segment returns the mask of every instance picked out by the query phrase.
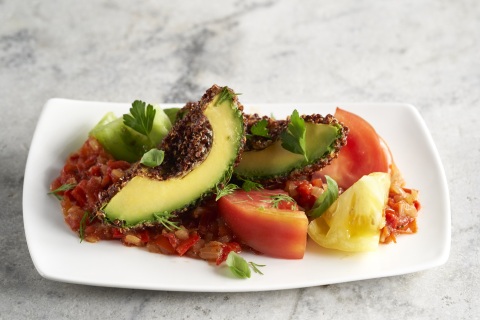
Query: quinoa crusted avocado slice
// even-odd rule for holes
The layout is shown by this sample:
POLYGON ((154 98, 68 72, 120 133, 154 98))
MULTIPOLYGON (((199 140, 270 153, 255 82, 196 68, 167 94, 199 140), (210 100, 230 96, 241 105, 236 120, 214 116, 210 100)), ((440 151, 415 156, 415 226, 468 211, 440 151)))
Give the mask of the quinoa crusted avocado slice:
POLYGON ((348 134, 348 128, 346 127, 330 114, 324 117, 318 114, 301 116, 305 123, 305 135, 306 157, 289 151, 282 147, 281 134, 286 131, 290 120, 274 120, 266 116, 262 117, 255 114, 246 116, 248 137, 241 161, 234 171, 235 175, 240 178, 258 182, 267 187, 281 186, 288 180, 292 180, 304 176, 308 176, 326 166, 337 156, 339 151, 346 143, 346 138, 348 134), (252 128, 262 120, 268 136, 261 136, 252 134, 252 128))
POLYGON ((176 215, 186 210, 225 185, 230 180, 234 167, 239 161, 245 142, 245 127, 243 113, 243 106, 239 103, 236 95, 231 89, 214 85, 206 92, 198 103, 189 105, 188 112, 177 121, 160 146, 165 154, 163 163, 155 167, 147 167, 139 163, 134 164, 122 180, 101 194, 97 214, 104 221, 122 228, 133 228, 160 224, 161 217, 176 215))

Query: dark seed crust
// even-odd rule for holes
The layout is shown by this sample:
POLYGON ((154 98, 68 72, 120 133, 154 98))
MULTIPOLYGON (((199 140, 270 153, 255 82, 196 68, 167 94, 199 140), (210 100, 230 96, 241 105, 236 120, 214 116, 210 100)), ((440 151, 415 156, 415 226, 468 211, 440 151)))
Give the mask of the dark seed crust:
POLYGON ((210 123, 203 113, 202 106, 197 104, 189 110, 183 118, 177 122, 170 132, 162 142, 160 149, 165 151, 164 164, 161 166, 167 169, 167 175, 166 179, 170 177, 182 176, 194 169, 198 164, 203 162, 210 150, 213 142, 213 131, 210 123))
POLYGON ((267 116, 260 117, 256 112, 255 114, 245 115, 246 123, 246 133, 250 135, 246 142, 245 151, 260 150, 264 149, 270 145, 274 142, 279 139, 280 133, 285 130, 286 130, 288 123, 286 120, 275 120, 267 116), (268 131, 269 138, 255 135, 251 135, 251 128, 256 124, 264 119, 268 122, 266 127, 268 131))

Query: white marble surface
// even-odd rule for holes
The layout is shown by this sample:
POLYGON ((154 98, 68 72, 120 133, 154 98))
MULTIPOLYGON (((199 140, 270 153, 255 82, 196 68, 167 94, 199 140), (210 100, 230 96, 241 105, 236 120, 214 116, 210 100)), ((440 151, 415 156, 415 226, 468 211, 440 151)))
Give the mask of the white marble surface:
POLYGON ((480 229, 480 202, 478 194, 480 163, 480 3, 474 0, 444 1, 313 1, 169 1, 118 1, 0 0, 0 237, 0 319, 74 319, 82 317, 109 319, 330 319, 471 319, 479 317, 480 283, 478 233, 480 229), (180 102, 198 98, 212 83, 227 84, 243 94, 243 102, 318 102, 339 101, 362 102, 407 102, 416 105, 431 131, 445 167, 452 205, 452 246, 449 261, 440 267, 408 275, 303 289, 254 293, 199 293, 159 292, 93 287, 60 283, 43 279, 34 269, 25 241, 21 206, 24 168, 32 135, 43 104, 51 97, 126 102, 139 98, 149 101, 180 102))

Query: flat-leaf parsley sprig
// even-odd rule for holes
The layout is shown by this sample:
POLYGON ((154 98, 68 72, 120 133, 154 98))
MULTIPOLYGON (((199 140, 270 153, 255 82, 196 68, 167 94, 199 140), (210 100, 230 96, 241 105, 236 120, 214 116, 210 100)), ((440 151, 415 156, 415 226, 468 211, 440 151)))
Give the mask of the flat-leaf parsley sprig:
POLYGON ((268 125, 268 121, 266 119, 262 119, 253 125, 250 129, 251 134, 249 134, 248 133, 247 138, 251 138, 253 136, 259 136, 267 138, 271 138, 270 137, 267 125, 268 125))
POLYGON ((306 161, 308 162, 308 158, 306 152, 306 128, 304 119, 300 117, 300 116, 297 110, 294 110, 290 118, 290 121, 288 125, 287 130, 282 132, 280 136, 282 141, 282 147, 287 150, 293 153, 303 155, 306 161))
POLYGON ((124 124, 129 127, 141 134, 147 137, 152 147, 154 147, 154 143, 150 135, 152 129, 156 111, 151 104, 146 105, 146 103, 140 100, 136 100, 132 103, 132 107, 130 109, 130 114, 124 114, 123 116, 124 124))

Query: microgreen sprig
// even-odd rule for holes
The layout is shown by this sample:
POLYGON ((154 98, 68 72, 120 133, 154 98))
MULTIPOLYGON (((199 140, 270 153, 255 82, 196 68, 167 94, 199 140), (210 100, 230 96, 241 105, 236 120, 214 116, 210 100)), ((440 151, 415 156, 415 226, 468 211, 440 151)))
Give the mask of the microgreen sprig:
POLYGON ((263 273, 257 267, 264 267, 264 265, 257 264, 253 262, 248 262, 242 257, 232 250, 227 256, 226 263, 233 275, 238 278, 251 278, 251 269, 256 273, 263 275, 263 273))
POLYGON ((281 194, 277 194, 279 195, 275 195, 269 196, 269 200, 263 200, 261 201, 271 203, 273 208, 277 208, 278 209, 280 203, 283 202, 287 202, 292 203, 292 209, 294 210, 298 210, 298 207, 296 201, 291 197, 287 195, 281 194))
POLYGON ((257 268, 259 267, 263 267, 267 265, 263 265, 257 264, 256 263, 249 261, 251 262, 248 262, 253 271, 256 273, 263 275, 263 273, 257 268))
POLYGON ((59 187, 47 193, 54 195, 58 200, 62 200, 64 198, 58 193, 63 192, 69 190, 70 190, 76 187, 76 184, 64 184, 59 187))
POLYGON ((171 221, 171 219, 175 216, 170 212, 165 211, 165 212, 152 213, 155 219, 155 221, 161 224, 167 229, 171 231, 174 229, 179 229, 178 222, 171 221))
POLYGON ((230 194, 234 192, 232 191, 239 189, 239 186, 235 184, 228 184, 222 188, 221 189, 217 183, 216 188, 216 198, 215 200, 217 201, 222 197, 230 194))
POLYGON ((233 105, 234 100, 235 96, 240 95, 242 94, 240 93, 236 93, 234 92, 226 86, 224 87, 223 87, 221 92, 220 93, 218 98, 214 105, 216 106, 226 101, 230 101, 230 104, 233 105))
MULTIPOLYGON (((83 241, 85 237, 85 229, 87 225, 87 220, 90 215, 91 214, 87 211, 85 211, 80 222, 79 229, 79 234, 80 242, 84 242, 83 241)), ((95 215, 92 215, 89 220, 89 223, 93 222, 94 218, 95 220, 95 215)))

